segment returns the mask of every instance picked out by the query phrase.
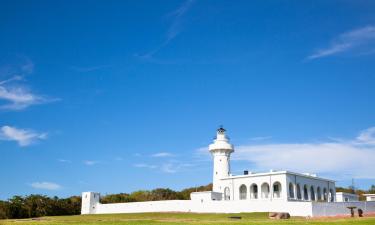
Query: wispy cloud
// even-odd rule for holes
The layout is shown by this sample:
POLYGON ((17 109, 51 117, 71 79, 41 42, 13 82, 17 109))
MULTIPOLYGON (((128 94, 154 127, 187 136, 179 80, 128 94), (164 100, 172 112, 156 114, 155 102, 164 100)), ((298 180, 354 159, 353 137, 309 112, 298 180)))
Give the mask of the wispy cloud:
POLYGON ((0 85, 0 99, 7 101, 6 102, 6 103, 0 106, 0 109, 11 110, 21 110, 33 105, 42 104, 55 101, 58 99, 51 99, 41 96, 32 93, 32 92, 25 88, 21 86, 10 86, 0 85))
MULTIPOLYGON (((166 17, 170 19, 171 23, 167 31, 166 30, 165 38, 164 42, 157 47, 150 51, 144 54, 137 54, 135 55, 139 58, 148 60, 155 63, 155 59, 153 59, 153 55, 154 55, 169 44, 169 43, 179 35, 183 29, 183 21, 184 17, 191 7, 195 1, 196 0, 185 0, 179 7, 173 11, 167 14, 166 17)), ((156 60, 157 63, 160 60, 156 60)))
POLYGON ((59 162, 64 163, 72 163, 72 161, 70 160, 62 159, 58 159, 59 162))
POLYGON ((175 156, 171 153, 165 152, 161 152, 153 154, 152 153, 151 157, 157 157, 155 158, 166 157, 170 157, 175 156))
POLYGON ((141 163, 137 163, 139 164, 135 164, 132 166, 139 168, 143 168, 154 169, 158 167, 158 166, 151 164, 141 163))
POLYGON ((111 67, 111 65, 98 65, 94 66, 85 66, 87 67, 81 66, 71 66, 70 69, 77 72, 81 72, 85 73, 88 72, 92 72, 104 69, 111 67))
POLYGON ((43 140, 47 138, 47 133, 41 133, 28 129, 20 129, 15 127, 7 126, 2 126, 0 130, 0 140, 13 141, 15 141, 22 147, 28 146, 38 141, 39 140, 43 140))
POLYGON ((327 48, 319 49, 306 58, 310 60, 340 54, 346 52, 353 51, 357 51, 362 54, 364 53, 370 54, 375 53, 375 26, 368 26, 349 31, 342 34, 335 38, 327 48))
POLYGON ((33 105, 42 104, 59 100, 47 97, 35 94, 28 88, 24 85, 21 85, 20 82, 23 82, 25 76, 32 73, 34 69, 34 64, 29 58, 25 58, 23 64, 15 66, 13 66, 17 68, 8 68, 1 73, 0 76, 5 77, 9 77, 3 80, 0 80, 0 109, 7 110, 21 110, 33 105))
POLYGON ((357 138, 357 141, 359 141, 359 143, 373 145, 375 145, 375 127, 371 127, 361 132, 357 138))
POLYGON ((30 186, 36 189, 51 190, 58 190, 62 188, 62 186, 56 183, 50 182, 34 182, 30 184, 30 186))
POLYGON ((260 137, 255 137, 249 139, 252 141, 260 141, 267 140, 272 138, 272 136, 258 136, 260 137))
POLYGON ((186 163, 177 161, 167 161, 169 162, 165 162, 158 165, 156 164, 152 164, 144 163, 134 164, 133 166, 137 168, 143 168, 155 170, 159 171, 163 173, 170 173, 168 174, 174 173, 181 172, 185 170, 190 167, 193 167, 194 165, 190 163, 186 163))
POLYGON ((88 166, 92 166, 101 163, 99 161, 89 160, 85 160, 83 161, 84 165, 88 166))
POLYGON ((174 173, 181 172, 190 167, 193 167, 194 165, 190 163, 172 162, 166 162, 168 163, 163 163, 160 167, 161 172, 168 173, 174 173))
POLYGON ((355 178, 374 178, 375 165, 372 159, 375 159, 375 126, 363 131, 355 138, 351 140, 322 142, 318 143, 279 143, 256 145, 246 145, 238 146, 232 156, 233 160, 243 160, 248 161, 253 165, 252 169, 268 171, 270 169, 278 169, 325 174, 337 178, 341 178, 348 175, 355 178))

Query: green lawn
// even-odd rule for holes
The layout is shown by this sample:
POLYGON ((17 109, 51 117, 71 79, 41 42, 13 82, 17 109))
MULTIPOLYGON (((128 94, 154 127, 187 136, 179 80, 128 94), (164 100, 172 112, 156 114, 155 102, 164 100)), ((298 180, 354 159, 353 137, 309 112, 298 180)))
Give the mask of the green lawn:
POLYGON ((35 219, 13 220, 0 220, 1 225, 19 224, 22 225, 36 225, 40 224, 51 225, 91 225, 95 224, 110 225, 128 225, 132 224, 136 225, 140 224, 144 225, 175 224, 193 224, 197 225, 210 224, 227 224, 231 223, 236 224, 251 224, 255 225, 260 224, 270 224, 274 225, 281 224, 287 225, 288 224, 324 224, 328 225, 335 224, 340 224, 371 225, 375 225, 375 217, 353 218, 322 218, 318 219, 294 218, 287 220, 272 220, 268 219, 268 213, 252 213, 230 214, 204 214, 182 213, 140 213, 138 214, 121 214, 99 215, 62 216, 54 217, 44 217, 35 219), (243 218, 239 220, 227 218, 230 216, 240 216, 243 218))

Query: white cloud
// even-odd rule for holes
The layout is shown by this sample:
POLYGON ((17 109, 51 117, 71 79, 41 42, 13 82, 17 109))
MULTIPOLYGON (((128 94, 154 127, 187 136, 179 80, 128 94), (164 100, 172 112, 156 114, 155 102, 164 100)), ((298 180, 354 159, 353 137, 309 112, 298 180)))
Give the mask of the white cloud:
POLYGON ((329 47, 315 51, 312 55, 311 55, 306 58, 311 60, 328 56, 335 55, 346 52, 352 50, 362 51, 366 53, 374 53, 375 47, 375 26, 367 26, 347 32, 340 35, 334 39, 329 47))
POLYGON ((160 45, 152 50, 146 53, 141 55, 137 54, 136 55, 138 58, 145 59, 149 60, 151 62, 156 60, 152 60, 153 56, 154 55, 169 44, 169 43, 179 35, 183 29, 183 19, 186 13, 188 12, 195 1, 196 0, 185 0, 178 8, 173 11, 169 13, 168 13, 166 17, 171 18, 171 23, 166 33, 166 36, 164 42, 160 45))
POLYGON ((5 101, 6 101, 6 103, 0 106, 0 109, 13 110, 21 110, 33 105, 41 104, 53 101, 55 101, 58 99, 50 99, 32 93, 28 90, 21 86, 9 87, 0 84, 0 101, 1 99, 5 101))
POLYGON ((167 173, 176 173, 178 168, 173 164, 171 163, 164 163, 166 164, 162 164, 161 169, 162 172, 167 173))
POLYGON ((249 139, 252 141, 261 141, 265 140, 270 139, 273 137, 271 136, 258 136, 260 137, 254 137, 249 139))
POLYGON ((33 93, 30 89, 25 86, 20 84, 21 81, 25 81, 24 77, 33 72, 34 68, 34 64, 30 59, 26 57, 22 57, 24 62, 21 64, 4 66, 7 68, 4 71, 0 72, 0 76, 8 78, 4 80, 0 80, 0 109, 5 110, 21 110, 33 105, 42 104, 53 102, 59 100, 50 98, 33 93))
POLYGON ((174 11, 168 14, 173 17, 174 17, 173 21, 167 32, 167 41, 165 42, 169 42, 173 39, 181 32, 182 26, 182 18, 188 11, 191 7, 194 2, 194 0, 186 0, 181 6, 174 11))
POLYGON ((180 162, 178 161, 168 161, 170 162, 166 162, 159 165, 142 163, 132 165, 135 167, 140 168, 144 168, 148 169, 157 170, 163 173, 170 173, 168 174, 180 172, 186 169, 187 168, 194 166, 193 164, 180 162))
POLYGON ((0 140, 12 141, 16 141, 21 147, 28 146, 34 143, 39 140, 42 140, 47 138, 47 133, 39 133, 32 130, 24 129, 19 129, 15 127, 7 126, 2 126, 0 130, 0 140))
POLYGON ((87 72, 91 72, 99 70, 104 69, 111 67, 111 65, 99 65, 95 66, 89 66, 85 67, 79 66, 71 66, 70 68, 75 71, 78 72, 83 72, 83 73, 87 72))
POLYGON ((58 159, 59 162, 64 163, 72 163, 72 161, 70 160, 62 159, 58 159))
POLYGON ((92 166, 97 164, 100 162, 91 160, 86 160, 82 162, 84 163, 84 164, 88 166, 92 166))
POLYGON ((161 157, 172 157, 173 155, 173 154, 166 152, 161 152, 153 154, 152 153, 151 157, 158 157, 156 158, 161 157))
POLYGON ((251 162, 254 170, 263 170, 276 169, 289 170, 301 172, 328 174, 337 178, 347 176, 357 178, 374 178, 375 164, 372 162, 375 157, 375 146, 374 137, 375 127, 362 131, 357 138, 353 140, 341 141, 335 141, 316 143, 282 143, 250 145, 237 146, 233 155, 233 160, 245 160, 251 162))
POLYGON ((361 132, 357 138, 358 141, 364 144, 368 144, 375 145, 375 127, 371 127, 361 132))
POLYGON ((57 190, 62 188, 59 184, 50 182, 34 182, 30 184, 32 185, 31 186, 36 189, 53 190, 57 190))
POLYGON ((142 163, 138 163, 140 164, 135 164, 132 166, 139 168, 143 168, 154 169, 158 167, 158 166, 150 164, 142 163))

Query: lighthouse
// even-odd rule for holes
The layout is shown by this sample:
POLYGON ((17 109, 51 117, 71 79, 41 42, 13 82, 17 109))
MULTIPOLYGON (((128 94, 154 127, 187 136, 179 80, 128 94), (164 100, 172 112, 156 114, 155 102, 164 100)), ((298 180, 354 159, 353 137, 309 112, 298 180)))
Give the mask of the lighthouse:
POLYGON ((230 176, 230 154, 235 151, 233 145, 229 143, 229 139, 226 135, 226 130, 221 126, 217 131, 216 137, 213 143, 209 145, 209 150, 212 155, 213 159, 213 192, 223 192, 223 188, 220 184, 220 179, 225 178, 230 176))

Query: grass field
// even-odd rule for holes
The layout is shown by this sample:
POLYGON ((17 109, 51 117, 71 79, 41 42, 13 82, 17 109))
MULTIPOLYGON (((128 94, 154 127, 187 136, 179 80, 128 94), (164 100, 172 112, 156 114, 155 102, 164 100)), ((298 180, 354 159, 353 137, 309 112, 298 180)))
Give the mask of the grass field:
POLYGON ((56 217, 45 217, 33 219, 11 220, 0 220, 1 225, 19 224, 20 225, 66 225, 91 225, 95 224, 104 225, 136 225, 140 224, 144 225, 175 224, 193 224, 197 225, 212 224, 248 224, 252 225, 263 224, 270 224, 274 225, 283 224, 285 225, 290 224, 302 225, 308 224, 317 225, 324 224, 328 225, 335 224, 340 224, 371 225, 375 225, 375 217, 351 218, 312 218, 308 219, 304 218, 292 218, 288 220, 272 220, 268 219, 268 213, 252 213, 230 214, 203 214, 181 213, 141 213, 137 214, 121 214, 99 215, 60 216, 56 217), (241 216, 243 219, 229 219, 230 216, 241 216))

